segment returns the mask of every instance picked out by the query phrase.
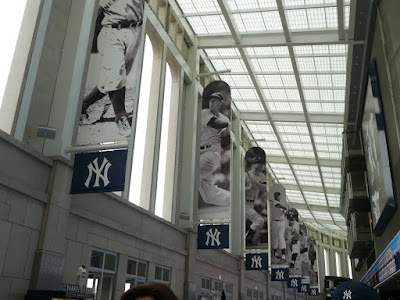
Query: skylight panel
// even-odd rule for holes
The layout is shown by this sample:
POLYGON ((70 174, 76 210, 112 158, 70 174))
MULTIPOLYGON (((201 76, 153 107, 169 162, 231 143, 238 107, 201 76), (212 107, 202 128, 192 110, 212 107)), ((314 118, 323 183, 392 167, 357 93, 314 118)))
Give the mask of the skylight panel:
POLYGON ((233 15, 236 23, 240 32, 252 32, 267 31, 267 29, 265 25, 262 16, 263 15, 259 12, 253 12, 251 13, 245 13, 235 14, 233 15))
POLYGON ((348 5, 344 6, 344 28, 347 29, 349 28, 350 12, 350 7, 351 6, 348 5))
POLYGON ((177 1, 181 9, 184 14, 197 13, 212 12, 216 12, 220 11, 220 9, 217 2, 213 0, 179 0, 177 1))
POLYGON ((266 12, 262 12, 262 16, 266 26, 266 29, 269 31, 281 31, 283 30, 280 16, 278 11, 270 11, 266 12))
POLYGON ((316 65, 316 71, 321 72, 330 72, 331 70, 330 58, 328 57, 314 57, 315 67, 316 65))
POLYGON ((313 113, 322 112, 322 105, 319 103, 306 103, 307 110, 309 113, 313 113))
POLYGON ((211 62, 216 70, 218 71, 222 70, 231 69, 232 72, 245 72, 247 71, 242 59, 212 59, 211 62))
POLYGON ((305 203, 304 199, 300 191, 292 190, 286 190, 286 195, 290 203, 305 203))
POLYGON ((199 16, 187 17, 187 19, 196 34, 200 35, 205 34, 212 34, 210 33, 218 34, 229 33, 230 31, 224 18, 222 15, 211 15, 207 16, 199 16))
POLYGON ((340 207, 340 195, 336 194, 327 194, 328 202, 330 207, 340 207))
POLYGON ((276 62, 278 66, 279 71, 284 72, 293 72, 293 68, 292 63, 290 58, 276 58, 276 62))
POLYGON ((302 219, 314 219, 314 218, 309 210, 299 209, 297 209, 297 210, 299 214, 302 219))
POLYGON ((260 102, 242 101, 236 101, 234 102, 239 111, 265 111, 260 103, 260 102))
POLYGON ((301 134, 307 134, 308 136, 308 130, 307 126, 303 123, 292 123, 280 122, 276 122, 275 124, 279 132, 284 133, 301 134))
POLYGON ((242 10, 249 9, 270 8, 275 8, 277 7, 276 2, 275 0, 249 0, 245 1, 239 0, 227 0, 227 2, 231 10, 242 10))
POLYGON ((267 149, 269 148, 265 149, 264 150, 268 156, 269 153, 269 155, 282 156, 283 156, 283 152, 281 150, 267 149))
POLYGON ((236 86, 253 86, 251 79, 249 75, 221 75, 221 79, 229 84, 231 87, 236 86))
POLYGON ((313 211, 313 214, 316 219, 323 220, 332 220, 332 218, 330 214, 331 213, 325 212, 313 211))
MULTIPOLYGON (((277 100, 287 100, 288 98, 286 93, 284 89, 269 89, 269 93, 270 93, 272 99, 277 100)), ((282 103, 282 106, 286 105, 284 104, 286 103, 282 103)), ((289 106, 286 102, 287 106, 288 108, 289 106)))
POLYGON ((253 89, 234 89, 233 87, 232 92, 232 98, 235 99, 258 99, 258 97, 256 91, 253 89), (233 90, 234 92, 236 94, 233 94, 233 90))
POLYGON ((317 76, 315 75, 300 75, 301 82, 303 87, 316 87, 318 85, 317 80, 317 76))
POLYGON ((295 46, 293 47, 295 55, 311 55, 313 53, 311 45, 307 45, 305 46, 295 46))
POLYGON ((332 215, 335 221, 340 222, 345 222, 345 219, 341 214, 337 213, 332 213, 332 215))
POLYGON ((310 29, 320 29, 337 28, 337 7, 322 7, 320 8, 292 9, 286 10, 286 13, 288 21, 288 26, 290 30, 294 31, 310 29))
POLYGON ((294 75, 280 75, 284 86, 287 87, 297 87, 297 84, 296 79, 294 75))
POLYGON ((332 74, 332 85, 335 87, 345 87, 346 85, 346 74, 332 74))
POLYGON ((223 48, 219 49, 205 49, 205 51, 208 57, 214 58, 223 57, 236 57, 240 56, 240 54, 236 48, 223 48))
POLYGON ((297 10, 287 10, 286 13, 289 29, 293 31, 294 30, 304 29, 308 28, 308 21, 306 11, 303 9, 299 9, 297 10))
POLYGON ((247 121, 245 123, 249 129, 251 131, 255 132, 259 132, 272 133, 273 131, 271 125, 269 125, 269 122, 253 122, 247 121))
MULTIPOLYGON (((335 72, 336 71, 345 73, 346 71, 347 57, 345 56, 331 56, 333 57, 329 57, 329 61, 331 68, 330 70, 335 72)), ((325 62, 324 62, 325 64, 327 63, 325 62)))
POLYGON ((316 70, 316 68, 314 58, 310 57, 297 57, 296 59, 299 72, 315 72, 316 70))
POLYGON ((309 28, 322 28, 326 27, 326 21, 325 10, 322 8, 312 8, 314 9, 309 9, 305 10, 307 11, 308 22, 309 28))
POLYGON ((317 75, 318 86, 321 87, 332 87, 332 78, 330 74, 326 74, 324 75, 317 75))
POLYGON ((257 47, 253 48, 245 48, 249 56, 272 56, 274 55, 272 47, 257 47))

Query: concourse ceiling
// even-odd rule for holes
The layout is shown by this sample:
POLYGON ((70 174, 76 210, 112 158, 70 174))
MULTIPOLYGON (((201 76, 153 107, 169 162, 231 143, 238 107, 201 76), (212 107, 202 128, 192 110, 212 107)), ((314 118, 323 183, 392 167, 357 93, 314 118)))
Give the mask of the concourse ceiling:
POLYGON ((256 140, 255 144, 266 151, 268 168, 275 180, 285 186, 289 206, 298 208, 301 220, 317 230, 345 238, 347 234, 346 221, 339 212, 342 178, 342 143, 350 79, 347 71, 352 67, 352 48, 354 44, 354 20, 351 16, 356 1, 344 0, 174 0, 179 18, 189 26, 196 37, 199 48, 208 66, 215 71, 231 70, 218 75, 220 79, 227 82, 231 87, 234 108, 249 139, 256 140))

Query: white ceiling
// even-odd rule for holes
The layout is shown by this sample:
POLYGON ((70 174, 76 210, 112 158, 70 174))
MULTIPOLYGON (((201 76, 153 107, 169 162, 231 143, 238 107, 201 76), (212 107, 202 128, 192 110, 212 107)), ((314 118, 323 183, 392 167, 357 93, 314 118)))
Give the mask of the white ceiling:
POLYGON ((257 145, 266 150, 269 172, 286 188, 289 205, 298 209, 301 219, 310 226, 319 230, 344 237, 347 233, 345 220, 339 212, 341 187, 342 137, 349 79, 346 71, 352 65, 348 53, 352 46, 351 28, 355 22, 350 17, 350 12, 355 4, 349 0, 175 0, 182 11, 177 14, 188 23, 198 39, 198 48, 204 51, 207 62, 215 71, 232 70, 219 76, 231 86, 234 105, 239 114, 249 138, 258 140, 257 145))

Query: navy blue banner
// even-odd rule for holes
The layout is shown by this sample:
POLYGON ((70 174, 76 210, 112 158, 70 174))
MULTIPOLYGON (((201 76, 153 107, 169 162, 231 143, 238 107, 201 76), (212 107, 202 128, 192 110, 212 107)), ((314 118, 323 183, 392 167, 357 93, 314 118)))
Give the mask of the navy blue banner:
POLYGON ((301 277, 289 277, 288 282, 287 280, 287 284, 288 288, 294 288, 299 289, 299 288, 301 285, 301 277))
POLYGON ((314 287, 310 287, 308 293, 308 295, 313 296, 319 296, 319 289, 314 287))
POLYGON ((224 249, 229 248, 229 225, 207 225, 203 226, 198 226, 197 249, 224 249))
POLYGON ((127 150, 119 150, 113 151, 75 154, 74 168, 70 193, 72 194, 89 193, 97 193, 117 191, 123 191, 125 182, 125 174, 127 155, 127 150))
POLYGON ((310 286, 310 284, 301 283, 301 284, 298 289, 298 292, 301 293, 308 293, 310 286))
POLYGON ((288 281, 289 279, 289 269, 287 268, 272 268, 271 271, 271 281, 288 281))
POLYGON ((249 253, 247 254, 246 255, 246 270, 267 270, 268 268, 268 254, 266 253, 249 253))

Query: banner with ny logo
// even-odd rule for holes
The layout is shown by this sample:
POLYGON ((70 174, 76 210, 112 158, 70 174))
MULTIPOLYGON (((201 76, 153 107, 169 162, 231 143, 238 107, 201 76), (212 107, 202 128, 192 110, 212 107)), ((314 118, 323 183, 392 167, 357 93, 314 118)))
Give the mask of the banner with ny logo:
POLYGON ((74 167, 70 194, 88 193, 98 193, 116 191, 123 191, 124 189, 127 154, 127 150, 115 150, 117 151, 112 151, 88 153, 80 153, 75 155, 74 167))
POLYGON ((294 288, 299 289, 299 288, 301 285, 301 277, 290 277, 289 275, 289 278, 287 282, 287 287, 290 288, 294 288))
POLYGON ((288 281, 289 277, 289 269, 287 268, 271 268, 271 281, 288 281))
POLYGON ((268 254, 266 253, 247 253, 246 256, 246 270, 267 270, 268 268, 268 254))
POLYGON ((310 287, 308 293, 309 296, 319 296, 319 289, 316 287, 310 287))
POLYGON ((198 225, 197 248, 200 249, 224 249, 229 248, 229 225, 198 225))

